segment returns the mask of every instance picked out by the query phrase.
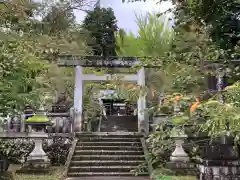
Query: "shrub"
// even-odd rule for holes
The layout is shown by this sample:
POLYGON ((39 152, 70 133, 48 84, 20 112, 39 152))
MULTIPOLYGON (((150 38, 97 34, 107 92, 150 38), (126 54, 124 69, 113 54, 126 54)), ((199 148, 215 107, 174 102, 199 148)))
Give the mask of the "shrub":
MULTIPOLYGON (((26 159, 33 150, 34 148, 34 144, 33 140, 24 138, 17 138, 15 139, 1 139, 0 142, 0 154, 8 158, 9 161, 13 163, 22 163, 26 161, 26 159)), ((51 161, 51 163, 57 165, 64 164, 67 158, 68 154, 70 148, 72 143, 72 139, 69 138, 55 137, 52 139, 48 139, 44 140, 43 145, 43 149, 46 153, 51 161)))
POLYGON ((45 140, 43 144, 43 148, 44 150, 47 154, 52 164, 55 165, 65 164, 65 162, 67 158, 69 151, 70 148, 72 144, 72 138, 54 137, 53 139, 45 140))
POLYGON ((14 139, 1 139, 0 144, 0 152, 2 155, 7 157, 11 162, 16 163, 20 163, 25 161, 27 156, 30 154, 34 147, 34 144, 32 140, 24 138, 18 138, 14 139))

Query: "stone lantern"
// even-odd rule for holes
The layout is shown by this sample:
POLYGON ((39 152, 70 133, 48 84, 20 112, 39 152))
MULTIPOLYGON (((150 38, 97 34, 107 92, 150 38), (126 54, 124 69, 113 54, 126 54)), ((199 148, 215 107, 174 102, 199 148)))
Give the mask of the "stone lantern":
POLYGON ((153 116, 151 126, 153 126, 153 129, 151 130, 155 131, 158 130, 156 129, 157 125, 161 124, 161 123, 166 121, 169 115, 169 111, 170 111, 169 107, 165 106, 163 106, 164 97, 162 96, 160 96, 159 99, 158 107, 156 112, 154 113, 157 113, 153 116))
POLYGON ((39 171, 46 171, 50 165, 50 161, 47 156, 45 152, 43 150, 42 145, 43 139, 44 139, 48 138, 48 134, 45 131, 47 126, 51 125, 50 121, 46 115, 43 108, 42 108, 31 117, 25 120, 25 125, 27 126, 28 130, 28 136, 33 139, 35 146, 33 150, 27 158, 27 160, 23 168, 23 169, 27 168, 28 170, 39 171))

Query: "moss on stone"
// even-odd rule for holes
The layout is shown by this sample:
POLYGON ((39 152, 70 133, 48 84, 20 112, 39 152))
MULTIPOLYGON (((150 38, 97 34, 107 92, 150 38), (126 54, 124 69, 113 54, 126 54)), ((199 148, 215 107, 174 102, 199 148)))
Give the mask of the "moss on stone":
POLYGON ((25 120, 25 123, 44 123, 49 122, 49 118, 47 116, 43 115, 35 115, 25 120))

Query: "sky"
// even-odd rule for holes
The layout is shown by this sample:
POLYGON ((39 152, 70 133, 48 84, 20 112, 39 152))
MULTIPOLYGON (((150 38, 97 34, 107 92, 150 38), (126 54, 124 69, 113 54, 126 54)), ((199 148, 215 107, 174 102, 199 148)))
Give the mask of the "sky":
MULTIPOLYGON (((144 14, 148 12, 154 12, 156 13, 163 12, 172 7, 174 6, 169 2, 165 2, 161 4, 157 3, 160 0, 146 0, 146 2, 141 2, 127 3, 129 2, 122 3, 122 0, 100 0, 101 7, 105 7, 105 8, 109 7, 113 8, 116 17, 118 21, 118 27, 121 28, 125 29, 127 32, 131 31, 134 33, 136 33, 138 29, 136 22, 135 23, 136 18, 136 14, 144 14)), ((81 11, 75 11, 75 15, 78 23, 81 23, 85 16, 85 13, 81 11)))

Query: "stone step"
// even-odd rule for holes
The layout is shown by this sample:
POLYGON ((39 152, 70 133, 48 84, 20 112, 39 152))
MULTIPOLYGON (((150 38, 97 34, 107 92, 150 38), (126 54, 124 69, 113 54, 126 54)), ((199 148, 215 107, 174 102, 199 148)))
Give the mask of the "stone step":
POLYGON ((74 154, 75 155, 110 155, 108 156, 115 155, 142 155, 144 154, 143 151, 138 151, 122 150, 76 150, 74 154))
POLYGON ((134 150, 138 151, 142 150, 142 147, 140 146, 78 146, 77 145, 76 150, 129 150, 134 151, 134 150))
POLYGON ((121 142, 117 141, 111 142, 102 142, 96 141, 98 142, 79 142, 78 141, 77 146, 141 146, 141 143, 139 142, 121 142))
POLYGON ((134 138, 136 137, 130 138, 122 138, 118 137, 114 138, 108 137, 83 137, 78 140, 78 144, 82 142, 140 142, 140 138, 134 138))
MULTIPOLYGON (((140 139, 142 135, 138 133, 115 133, 117 132, 109 133, 102 133, 96 132, 98 133, 77 133, 76 135, 79 139, 75 148, 74 154, 73 154, 68 171, 68 177, 77 178, 77 177, 104 176, 126 176, 124 177, 134 176, 134 173, 130 170, 134 170, 145 161, 144 153, 142 147, 140 139)), ((148 175, 146 168, 144 175, 148 175)))
MULTIPOLYGON (((70 172, 69 174, 68 172, 68 177, 80 177, 95 176, 101 177, 102 176, 127 176, 125 177, 133 176, 131 177, 135 176, 135 174, 131 172, 70 172)), ((148 173, 146 172, 144 172, 139 175, 142 176, 140 175, 144 176, 148 176, 148 173)), ((67 180, 72 180, 69 178, 67 178, 67 180)), ((103 180, 105 180, 105 178, 100 179, 103 180)))
POLYGON ((93 160, 100 160, 104 161, 109 160, 116 160, 120 161, 124 160, 128 161, 133 160, 140 160, 144 161, 145 159, 144 155, 110 155, 112 156, 106 155, 75 155, 72 157, 72 161, 76 161, 93 160))
POLYGON ((77 133, 75 134, 77 138, 82 139, 80 138, 87 137, 108 137, 112 138, 116 137, 121 138, 132 138, 130 137, 140 138, 144 136, 140 133, 136 132, 91 132, 93 133, 85 132, 80 132, 82 133, 77 133))
POLYGON ((118 161, 110 160, 86 160, 84 161, 72 161, 70 164, 70 166, 120 166, 122 165, 127 166, 131 165, 129 166, 137 166, 143 163, 144 161, 139 160, 131 161, 122 160, 118 161))
POLYGON ((69 171, 70 172, 131 172, 129 171, 134 170, 138 167, 136 166, 126 166, 120 165, 122 166, 70 166, 69 171))

